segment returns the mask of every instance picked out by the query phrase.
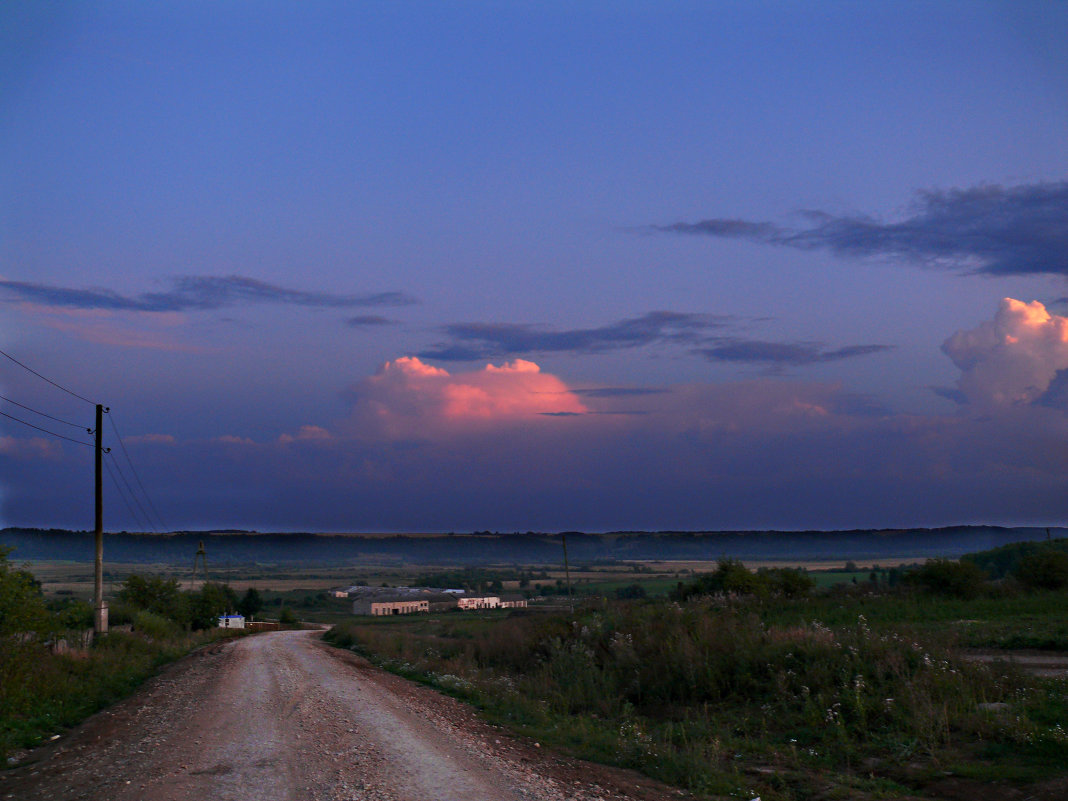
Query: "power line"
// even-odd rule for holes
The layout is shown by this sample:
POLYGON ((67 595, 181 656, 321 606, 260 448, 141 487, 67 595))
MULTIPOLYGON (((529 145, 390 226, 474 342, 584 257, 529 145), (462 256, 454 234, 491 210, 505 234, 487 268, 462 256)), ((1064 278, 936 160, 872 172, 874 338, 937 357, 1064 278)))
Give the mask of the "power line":
POLYGON ((139 519, 137 514, 134 510, 122 489, 109 463, 105 460, 103 463, 117 491, 117 493, 122 499, 130 515, 130 518, 140 527, 144 528, 143 522, 139 519))
POLYGON ((149 507, 155 515, 157 521, 162 529, 166 531, 166 526, 139 476, 129 455, 118 429, 114 419, 113 411, 109 416, 109 420, 119 444, 137 484, 140 488, 143 495, 149 507))
POLYGON ((45 429, 1 411, 0 415, 42 432, 58 438, 64 440, 91 447, 94 447, 92 443, 82 441, 45 429))
POLYGON ((151 529, 157 533, 158 531, 152 522, 125 475, 121 467, 114 454, 110 454, 114 462, 114 467, 129 493, 132 500, 140 511, 143 518, 147 523, 147 526, 139 519, 138 521, 139 525, 145 525, 145 530, 151 529))
POLYGON ((13 400, 0 394, 0 399, 11 404, 38 415, 54 421, 78 428, 83 429, 88 433, 92 433, 92 429, 81 424, 75 423, 58 418, 35 409, 13 400))
POLYGON ((9 354, 0 349, 0 355, 2 355, 29 372, 51 385, 72 396, 92 405, 97 405, 83 396, 70 390, 51 380, 24 364, 9 354))

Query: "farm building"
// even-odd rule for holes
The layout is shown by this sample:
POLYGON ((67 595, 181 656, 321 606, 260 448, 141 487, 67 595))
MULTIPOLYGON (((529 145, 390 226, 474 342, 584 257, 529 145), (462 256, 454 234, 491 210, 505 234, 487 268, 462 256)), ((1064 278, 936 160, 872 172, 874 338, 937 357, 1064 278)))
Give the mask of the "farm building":
POLYGON ((241 615, 223 615, 218 618, 218 627, 224 628, 241 629, 245 629, 245 618, 241 615))
POLYGON ((447 611, 456 607, 456 597, 433 588, 410 587, 358 587, 355 592, 350 592, 350 597, 354 598, 352 609, 354 615, 381 615, 408 614, 435 611, 447 611))
POLYGON ((488 609, 499 608, 501 604, 500 598, 496 596, 482 596, 480 597, 462 597, 458 599, 458 607, 460 610, 483 609, 488 609))
POLYGON ((396 600, 392 601, 364 601, 362 604, 366 607, 366 611, 356 609, 361 605, 361 601, 354 602, 353 612, 357 614, 370 614, 375 616, 404 614, 423 613, 429 612, 429 605, 427 600, 396 600))

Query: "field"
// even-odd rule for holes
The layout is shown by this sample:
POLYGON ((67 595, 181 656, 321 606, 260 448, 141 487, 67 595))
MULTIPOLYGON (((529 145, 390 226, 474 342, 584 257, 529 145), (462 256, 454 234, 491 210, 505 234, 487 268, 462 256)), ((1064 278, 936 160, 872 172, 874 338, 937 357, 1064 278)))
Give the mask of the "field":
POLYGON ((337 625, 327 636, 334 644, 357 651, 387 668, 476 704, 493 720, 590 759, 632 767, 708 798, 1006 798, 1025 791, 1035 798, 1063 798, 1068 788, 1068 703, 1064 679, 1041 679, 1004 662, 980 663, 968 658, 969 647, 1002 645, 1016 637, 1053 632, 1045 645, 1068 650, 1063 592, 940 604, 916 595, 851 594, 843 593, 805 599, 725 602, 702 598, 679 604, 665 600, 588 602, 575 613, 492 613, 359 620, 337 625))
MULTIPOLYGON (((575 611, 567 601, 567 575, 560 564, 483 566, 370 564, 357 566, 213 565, 208 576, 240 593, 255 587, 264 601, 260 618, 287 617, 335 625, 326 636, 334 645, 353 650, 386 668, 472 703, 494 722, 584 758, 637 769, 704 798, 820 799, 933 798, 978 800, 1013 797, 1068 798, 1068 702, 1063 667, 1068 649, 1068 592, 1023 582, 1029 545, 977 555, 1003 566, 996 582, 975 563, 903 558, 871 564, 840 562, 630 561, 572 565, 569 576, 575 611), (464 586, 477 591, 524 594, 531 599, 530 609, 375 619, 352 617, 349 600, 334 598, 327 589, 356 583, 377 586, 464 586), (1045 678, 1000 658, 1025 650, 1056 666, 1057 678, 1045 678)), ((31 566, 51 602, 89 597, 92 573, 85 563, 42 562, 31 566)), ((154 575, 188 585, 191 571, 182 566, 110 564, 106 575, 112 596, 130 574, 154 575)), ((69 722, 124 690, 107 686, 89 707, 71 707, 61 718, 69 722)), ((27 742, 59 721, 46 717, 15 739, 27 742)), ((127 688, 168 653, 142 659, 127 688)))

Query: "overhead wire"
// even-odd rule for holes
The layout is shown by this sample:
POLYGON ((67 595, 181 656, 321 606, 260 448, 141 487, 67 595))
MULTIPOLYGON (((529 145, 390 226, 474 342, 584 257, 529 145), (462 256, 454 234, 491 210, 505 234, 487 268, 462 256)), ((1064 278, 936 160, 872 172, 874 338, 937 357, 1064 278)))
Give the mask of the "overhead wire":
POLYGON ((35 409, 5 396, 0 395, 0 400, 6 402, 40 416, 70 426, 86 430, 91 433, 92 429, 80 424, 61 419, 35 409))
MULTIPOLYGON (((114 472, 106 460, 104 463, 115 486, 131 514, 139 525, 146 530, 150 528, 158 533, 159 531, 124 473, 121 465, 110 449, 105 449, 105 453, 115 459, 114 472), (115 475, 116 471, 126 488, 128 499, 115 475), (138 517, 134 511, 134 504, 140 511, 143 519, 138 517)), ((114 432, 133 477, 144 498, 147 505, 152 511, 161 528, 166 528, 162 518, 146 489, 131 459, 120 434, 110 409, 106 409, 114 432)), ((91 405, 99 405, 84 396, 48 378, 1 349, 0 354, 33 375, 67 394, 91 405)), ((99 433, 90 428, 56 417, 0 395, 0 399, 32 413, 61 424, 83 429, 90 433, 99 433)), ((0 415, 51 436, 78 444, 94 447, 94 444, 66 436, 26 421, 0 410, 0 415)))
POLYGON ((0 349, 0 355, 2 355, 21 367, 54 387, 59 389, 64 392, 91 405, 96 405, 93 401, 55 382, 34 370, 6 352, 0 349))
POLYGON ((145 487, 129 455, 114 419, 114 414, 112 411, 108 416, 116 438, 124 455, 136 482, 140 489, 149 507, 155 515, 156 520, 160 525, 161 529, 166 530, 166 526, 163 520, 145 487))
POLYGON ((39 431, 57 438, 86 446, 93 447, 93 443, 83 441, 57 433, 33 424, 2 411, 0 411, 0 415, 39 431))
MULTIPOLYGON (((136 506, 140 510, 143 520, 147 523, 144 530, 152 530, 159 534, 157 527, 152 522, 125 475, 120 464, 114 454, 109 451, 109 454, 114 462, 114 467, 119 476, 129 492, 131 498, 136 506)), ((143 523, 140 519, 139 525, 143 523)))
POLYGON ((115 486, 117 493, 123 501, 129 513, 130 517, 138 527, 147 530, 144 524, 138 516, 115 476, 110 464, 105 460, 103 463, 114 486, 115 486))

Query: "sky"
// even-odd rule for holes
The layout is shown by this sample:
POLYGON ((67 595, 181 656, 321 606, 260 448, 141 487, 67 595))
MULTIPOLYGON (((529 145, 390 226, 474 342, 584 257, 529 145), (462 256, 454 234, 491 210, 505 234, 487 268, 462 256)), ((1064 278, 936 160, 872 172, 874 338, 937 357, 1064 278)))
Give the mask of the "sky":
POLYGON ((0 5, 0 350, 0 525, 91 528, 93 519, 92 403, 105 403, 105 527, 109 530, 383 531, 882 528, 961 524, 1064 525, 1068 503, 1068 2, 404 2, 14 2, 0 5))

